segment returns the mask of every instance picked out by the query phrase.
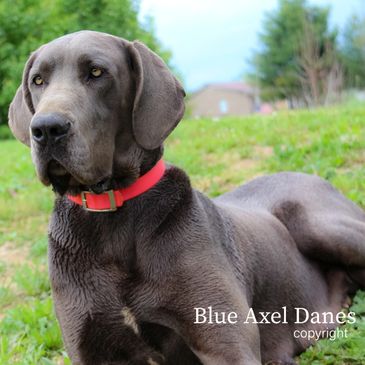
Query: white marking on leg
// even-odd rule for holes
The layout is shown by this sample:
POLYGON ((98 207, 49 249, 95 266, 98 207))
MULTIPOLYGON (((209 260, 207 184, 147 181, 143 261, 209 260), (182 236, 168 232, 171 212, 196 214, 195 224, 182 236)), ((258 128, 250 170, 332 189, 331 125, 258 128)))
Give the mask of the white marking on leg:
POLYGON ((124 324, 127 326, 131 327, 133 331, 137 334, 139 333, 138 327, 135 316, 133 314, 129 308, 127 307, 123 307, 121 311, 121 313, 124 319, 124 324))
POLYGON ((151 358, 148 358, 147 362, 148 364, 149 365, 160 365, 151 358))

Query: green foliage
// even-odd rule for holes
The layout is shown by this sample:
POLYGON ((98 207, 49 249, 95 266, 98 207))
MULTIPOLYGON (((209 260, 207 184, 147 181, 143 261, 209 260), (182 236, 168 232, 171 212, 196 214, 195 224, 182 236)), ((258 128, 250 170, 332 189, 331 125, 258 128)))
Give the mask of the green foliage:
POLYGON ((296 111, 287 111, 264 117, 255 115, 243 118, 228 117, 216 122, 206 119, 184 121, 181 126, 174 131, 166 147, 167 157, 188 171, 194 185, 211 195, 218 195, 241 183, 248 178, 259 173, 270 173, 278 171, 289 170, 318 174, 329 180, 358 203, 365 202, 365 168, 362 163, 364 123, 363 118, 364 108, 360 105, 343 106, 343 107, 296 111))
POLYGON ((34 257, 42 259, 42 258, 46 258, 47 254, 47 239, 45 238, 34 242, 31 248, 30 253, 31 256, 34 257))
POLYGON ((7 125, 1 125, 0 123, 0 140, 11 139, 13 139, 14 138, 12 133, 7 125))
POLYGON ((263 89, 262 95, 264 99, 273 100, 283 98, 292 99, 302 97, 302 87, 298 74, 301 68, 299 60, 299 55, 305 32, 304 28, 306 23, 310 24, 319 47, 319 54, 325 52, 325 43, 335 44, 337 33, 329 30, 329 9, 325 7, 313 6, 308 5, 307 0, 280 0, 278 10, 267 14, 263 26, 263 30, 260 36, 261 44, 261 48, 256 54, 254 58, 255 71, 263 89))
POLYGON ((320 341, 314 346, 310 347, 307 351, 300 356, 299 365, 322 365, 326 364, 331 365, 340 365, 344 364, 353 365, 363 365, 365 356, 365 339, 364 335, 365 331, 365 309, 365 292, 359 291, 357 295, 354 299, 354 303, 349 310, 356 313, 356 324, 347 324, 340 327, 341 331, 347 331, 347 340, 337 340, 324 339, 320 341))
POLYGON ((8 106, 14 95, 17 87, 19 86, 24 65, 31 52, 43 44, 55 38, 71 32, 86 29, 107 32, 131 40, 138 39, 144 42, 152 49, 156 51, 168 62, 171 53, 163 49, 154 35, 152 19, 148 19, 145 24, 139 24, 138 19, 138 2, 131 0, 83 0, 79 1, 67 0, 15 0, 1 0, 0 6, 0 123, 6 123, 8 106))
MULTIPOLYGON (((166 146, 166 159, 186 170, 191 179, 193 186, 213 197, 229 190, 258 175, 286 170, 294 170, 317 174, 329 180, 348 197, 365 208, 365 177, 363 137, 365 133, 364 105, 346 106, 306 111, 285 111, 269 116, 254 115, 244 118, 225 118, 215 122, 209 119, 195 120, 184 120, 173 133, 166 146)), ((47 223, 52 207, 53 195, 50 189, 45 188, 37 181, 31 161, 29 149, 14 140, 0 141, 0 155, 5 156, 0 167, 0 249, 6 244, 8 251, 14 249, 16 253, 24 253, 24 263, 20 266, 13 265, 7 261, 0 261, 0 365, 54 365, 62 363, 70 365, 70 360, 65 356, 58 325, 53 312, 46 267, 46 247, 47 223)), ((358 292, 351 309, 357 313, 356 325, 346 325, 350 336, 335 341, 321 340, 299 357, 298 362, 302 365, 344 364, 361 365, 365 356, 365 292, 358 292)))
POLYGON ((347 86, 354 88, 364 88, 365 86, 365 17, 361 19, 357 16, 353 16, 347 23, 343 36, 343 40, 341 50, 342 62, 344 66, 345 70, 347 86))
POLYGON ((0 302, 2 306, 8 305, 12 303, 14 299, 14 294, 12 290, 8 287, 1 286, 0 289, 0 302))
POLYGON ((27 265, 19 267, 14 276, 14 280, 18 287, 19 291, 23 293, 28 296, 35 296, 40 295, 43 293, 48 293, 50 290, 50 285, 44 270, 37 268, 32 268, 27 265))
POLYGON ((45 365, 54 364, 49 359, 61 353, 62 343, 60 331, 57 322, 55 321, 51 299, 48 297, 45 299, 32 299, 11 309, 7 310, 4 318, 1 323, 0 332, 0 364, 27 365, 37 365, 41 364, 45 365))

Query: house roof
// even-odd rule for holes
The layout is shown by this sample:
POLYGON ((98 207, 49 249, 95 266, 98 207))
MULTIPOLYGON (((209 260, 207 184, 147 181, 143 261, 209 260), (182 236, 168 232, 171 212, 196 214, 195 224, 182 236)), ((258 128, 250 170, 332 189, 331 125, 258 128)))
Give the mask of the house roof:
POLYGON ((224 83, 213 83, 205 85, 193 93, 193 95, 199 94, 200 93, 206 89, 227 90, 251 95, 254 94, 255 90, 251 85, 246 84, 242 82, 226 82, 224 83))

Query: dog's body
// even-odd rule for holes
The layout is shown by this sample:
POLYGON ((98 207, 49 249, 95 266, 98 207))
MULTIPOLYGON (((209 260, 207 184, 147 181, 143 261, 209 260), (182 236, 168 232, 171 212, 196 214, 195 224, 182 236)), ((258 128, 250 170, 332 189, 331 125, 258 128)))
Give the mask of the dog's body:
POLYGON ((344 265, 364 266, 365 249, 363 245, 365 214, 322 180, 308 175, 284 173, 258 179, 212 202, 200 193, 192 190, 187 177, 178 169, 171 167, 163 179, 153 190, 130 202, 116 212, 101 216, 89 213, 64 198, 57 202, 50 233, 50 268, 55 303, 67 346, 75 358, 83 358, 82 364, 101 364, 103 360, 116 360, 119 352, 128 351, 128 358, 146 363, 148 358, 156 359, 148 349, 140 345, 141 338, 164 355, 168 364, 195 364, 185 347, 167 328, 180 335, 206 364, 251 364, 260 362, 260 346, 263 363, 270 360, 289 362, 293 355, 305 349, 310 343, 293 338, 294 329, 311 329, 322 330, 336 325, 294 325, 294 308, 303 307, 310 312, 339 312, 346 298, 348 284, 344 272, 344 265), (215 310, 238 313, 238 324, 217 325, 211 324, 195 324, 195 308, 210 306, 215 310), (283 305, 289 309, 288 324, 262 324, 258 333, 256 326, 243 323, 251 306, 256 311, 281 312, 283 305), (123 324, 125 320, 121 312, 126 307, 139 329, 123 324), (329 266, 313 261, 308 257, 329 262, 329 266), (184 356, 175 346, 184 348, 184 356), (81 351, 79 345, 80 338, 83 343, 81 351))
MULTIPOLYGON (((294 355, 304 350, 311 342, 293 336, 294 330, 335 328, 337 324, 295 323, 295 308, 305 308, 310 312, 339 312, 347 297, 360 287, 365 288, 365 213, 321 179, 304 174, 282 173, 257 179, 212 201, 190 187, 189 178, 178 168, 170 166, 160 181, 149 191, 127 202, 115 212, 91 213, 70 201, 63 193, 77 193, 87 188, 95 192, 127 186, 154 165, 162 155, 162 142, 182 116, 182 92, 178 84, 155 57, 139 44, 134 44, 94 32, 80 32, 46 45, 31 58, 24 73, 23 88, 19 90, 10 110, 10 123, 16 136, 25 143, 32 144, 32 152, 39 176, 44 183, 51 183, 59 193, 50 225, 49 266, 56 312, 73 365, 177 364, 257 364, 271 362, 292 363, 294 355), (123 48, 123 65, 108 65, 108 78, 92 85, 80 77, 77 82, 77 98, 99 98, 83 123, 83 114, 78 117, 67 95, 72 92, 65 82, 73 67, 82 69, 85 56, 80 50, 85 39, 104 52, 123 48), (196 308, 209 308, 219 312, 237 312, 237 323, 196 323, 196 308), (246 320, 252 307, 256 313, 283 311, 287 311, 285 319, 274 323, 258 324, 246 320), (56 52, 78 54, 77 63, 57 61, 45 63, 56 52), (51 75, 41 91, 30 84, 39 76, 40 70, 51 75), (123 71, 126 80, 120 87, 114 79, 123 71), (94 140, 97 148, 104 143, 104 151, 89 152, 94 140), (159 101, 165 104, 154 104, 156 84, 159 101), (98 88, 110 96, 104 102, 98 88), (86 160, 86 169, 77 169, 86 160), (81 140, 77 149, 72 141, 81 140)), ((114 53, 110 58, 116 64, 114 53)))

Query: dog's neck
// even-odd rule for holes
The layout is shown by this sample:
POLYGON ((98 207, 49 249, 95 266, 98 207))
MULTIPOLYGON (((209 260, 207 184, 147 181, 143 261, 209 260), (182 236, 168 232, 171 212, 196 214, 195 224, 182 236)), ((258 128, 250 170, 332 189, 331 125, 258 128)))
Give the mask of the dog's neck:
POLYGON ((75 195, 68 195, 68 199, 77 204, 83 206, 84 209, 88 211, 99 212, 108 212, 115 211, 124 204, 124 201, 132 199, 146 192, 156 185, 162 178, 165 172, 165 165, 163 160, 161 159, 148 171, 137 179, 135 182, 126 188, 114 190, 109 190, 100 194, 96 194, 89 191, 82 191, 81 194, 75 195))
POLYGON ((82 191, 88 191, 97 194, 101 194, 110 190, 116 190, 125 188, 129 186, 146 173, 153 168, 163 155, 163 146, 161 146, 152 151, 146 151, 140 158, 139 166, 130 166, 130 163, 124 161, 114 163, 112 175, 108 178, 94 185, 82 185, 72 178, 68 178, 65 182, 64 177, 56 177, 51 181, 53 190, 58 196, 71 195, 76 195, 81 194, 82 191))

